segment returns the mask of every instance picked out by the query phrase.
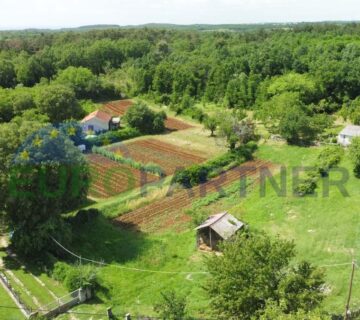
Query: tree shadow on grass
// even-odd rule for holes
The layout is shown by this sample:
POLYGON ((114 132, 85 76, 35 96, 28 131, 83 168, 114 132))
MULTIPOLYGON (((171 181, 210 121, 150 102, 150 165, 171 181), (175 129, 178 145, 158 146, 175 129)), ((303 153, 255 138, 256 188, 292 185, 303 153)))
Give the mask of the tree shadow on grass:
MULTIPOLYGON (((8 255, 3 258, 5 268, 12 270, 24 269, 25 272, 29 272, 37 276, 46 273, 50 275, 56 261, 66 261, 70 263, 87 263, 86 259, 92 260, 107 264, 118 263, 124 263, 135 259, 143 253, 147 251, 152 247, 157 245, 158 240, 150 239, 142 232, 122 226, 115 225, 101 214, 89 221, 72 226, 72 242, 64 245, 66 249, 79 256, 85 258, 82 261, 63 249, 57 247, 59 254, 56 258, 50 254, 47 255, 48 258, 43 258, 39 260, 18 256, 12 257, 8 255), (26 269, 21 266, 25 265, 26 269)), ((0 250, 6 252, 6 248, 1 248, 0 250)))
POLYGON ((156 240, 150 239, 143 233, 138 230, 131 229, 115 225, 110 221, 101 215, 90 222, 74 227, 73 232, 73 238, 72 245, 69 249, 82 257, 106 263, 124 263, 135 259, 144 252, 148 251, 152 246, 156 245, 156 240))

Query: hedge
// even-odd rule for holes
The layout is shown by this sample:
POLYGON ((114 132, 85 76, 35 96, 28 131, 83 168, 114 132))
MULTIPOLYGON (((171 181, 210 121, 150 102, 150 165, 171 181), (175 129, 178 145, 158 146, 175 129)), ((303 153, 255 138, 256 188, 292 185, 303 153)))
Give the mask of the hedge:
POLYGON ((86 142, 90 147, 95 146, 102 146, 119 142, 127 140, 141 136, 141 134, 138 130, 133 128, 128 127, 126 128, 114 131, 108 131, 97 136, 93 138, 87 139, 86 142))
POLYGON ((252 142, 249 143, 241 146, 218 157, 205 163, 201 164, 197 164, 185 169, 176 172, 173 178, 172 182, 180 184, 187 188, 190 188, 199 184, 206 182, 210 178, 220 175, 222 172, 251 159, 252 159, 253 152, 257 149, 257 145, 252 142))

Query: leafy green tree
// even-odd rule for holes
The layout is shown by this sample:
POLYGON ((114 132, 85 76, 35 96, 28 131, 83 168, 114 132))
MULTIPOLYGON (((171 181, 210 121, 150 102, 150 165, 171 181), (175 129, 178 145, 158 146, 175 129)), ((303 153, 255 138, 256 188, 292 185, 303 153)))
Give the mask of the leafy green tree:
POLYGON ((227 113, 223 113, 219 118, 219 135, 226 139, 227 144, 230 150, 234 150, 238 145, 244 144, 252 140, 255 140, 255 124, 249 119, 245 119, 246 115, 242 112, 236 112, 232 114, 227 113))
POLYGON ((213 137, 216 130, 219 122, 217 118, 213 117, 207 117, 204 122, 204 127, 205 129, 210 131, 211 133, 211 137, 213 137))
POLYGON ((141 132, 146 134, 159 133, 163 132, 165 129, 166 112, 159 112, 157 113, 151 110, 146 104, 142 103, 136 103, 128 109, 123 119, 127 122, 130 127, 137 129, 141 132))
POLYGON ((68 86, 73 90, 78 98, 93 98, 99 95, 100 88, 98 80, 96 76, 89 69, 82 67, 73 67, 71 66, 66 69, 59 72, 55 79, 55 83, 68 86))
POLYGON ((283 302, 286 307, 285 312, 298 312, 303 306, 307 310, 316 308, 323 298, 322 287, 324 282, 322 273, 307 263, 303 263, 292 269, 288 266, 295 255, 294 243, 277 238, 273 239, 262 233, 258 234, 252 233, 242 233, 230 241, 223 243, 221 247, 223 254, 219 256, 213 256, 207 259, 206 263, 210 276, 205 289, 209 294, 212 308, 218 319, 258 319, 264 312, 269 301, 274 301, 278 304, 283 302))
POLYGON ((23 87, 19 87, 11 91, 10 97, 11 95, 11 97, 14 115, 19 115, 23 113, 24 111, 35 108, 34 96, 33 91, 29 88, 23 87))
POLYGON ((9 89, 4 89, 0 88, 0 122, 8 122, 13 118, 14 114, 14 112, 9 89))
POLYGON ((27 53, 23 52, 17 58, 15 62, 15 70, 16 74, 17 82, 21 83, 26 86, 32 86, 37 83, 40 79, 44 72, 41 65, 35 55, 30 56, 27 53))
POLYGON ((283 305, 270 300, 267 302, 266 307, 263 314, 258 318, 261 320, 275 320, 273 319, 280 320, 330 320, 331 316, 327 315, 326 313, 319 310, 315 310, 313 311, 307 312, 303 310, 299 310, 295 313, 286 313, 283 305))
POLYGON ((13 63, 9 60, 4 59, 0 59, 0 87, 9 88, 9 87, 13 87, 16 83, 16 76, 15 69, 13 63))
POLYGON ((316 137, 320 130, 315 126, 314 127, 313 119, 306 114, 303 110, 296 108, 290 108, 285 110, 279 122, 279 126, 278 130, 281 136, 286 139, 288 143, 293 144, 308 144, 312 142, 316 137))
POLYGON ((0 124, 0 200, 0 211, 6 210, 5 204, 5 200, 8 196, 9 189, 8 185, 10 169, 13 163, 14 156, 26 138, 34 132, 47 125, 48 119, 46 116, 40 115, 34 111, 27 111, 20 117, 16 117, 9 123, 0 124))
POLYGON ((66 86, 57 84, 53 84, 49 85, 38 86, 35 98, 35 102, 40 111, 45 114, 49 116, 51 122, 56 123, 71 119, 77 119, 81 117, 83 113, 79 104, 72 89, 66 86))
POLYGON ((249 106, 251 99, 249 98, 248 79, 247 75, 244 73, 242 73, 235 79, 230 80, 227 86, 226 92, 226 96, 225 96, 228 107, 233 108, 245 108, 249 106))
POLYGON ((307 262, 303 261, 289 271, 286 277, 284 277, 279 286, 279 291, 283 301, 286 313, 296 312, 299 310, 303 310, 307 312, 313 310, 315 307, 320 305, 324 298, 324 294, 321 294, 321 289, 324 284, 324 274, 322 270, 318 269, 307 262))
POLYGON ((354 168, 353 167, 354 175, 358 178, 360 178, 360 138, 358 137, 356 137, 351 140, 351 144, 349 148, 350 154, 350 155, 354 168))
POLYGON ((182 320, 187 319, 186 312, 186 300, 184 297, 177 295, 174 290, 169 290, 171 291, 161 292, 161 296, 162 298, 160 302, 154 306, 154 310, 158 313, 160 318, 164 320, 182 320))
POLYGON ((321 95, 321 90, 315 80, 307 74, 288 73, 288 74, 274 78, 271 83, 267 89, 268 95, 273 96, 282 94, 288 92, 297 92, 302 102, 306 103, 310 103, 317 100, 317 96, 321 95))
POLYGON ((67 242, 71 236, 70 229, 62 218, 61 214, 82 204, 86 200, 89 183, 89 170, 86 160, 82 154, 69 138, 54 127, 49 126, 44 128, 27 138, 16 154, 10 169, 9 188, 9 195, 6 200, 6 211, 10 226, 14 231, 11 241, 18 252, 27 256, 40 253, 55 247, 51 237, 67 242))

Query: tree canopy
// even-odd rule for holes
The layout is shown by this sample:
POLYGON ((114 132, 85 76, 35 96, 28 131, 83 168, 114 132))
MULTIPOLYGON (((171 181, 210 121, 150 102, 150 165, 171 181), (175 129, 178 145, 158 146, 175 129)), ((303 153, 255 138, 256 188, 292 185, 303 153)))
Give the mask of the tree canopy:
POLYGON ((322 290, 324 280, 322 271, 315 268, 307 262, 303 262, 291 268, 290 263, 295 256, 294 243, 276 238, 272 239, 264 234, 250 233, 246 232, 236 236, 233 240, 223 243, 222 248, 223 255, 213 256, 206 260, 207 267, 210 274, 206 289, 210 297, 214 312, 219 319, 256 319, 263 315, 268 305, 274 303, 279 306, 284 306, 284 313, 289 314, 301 311, 307 312, 316 308, 324 297, 322 290))

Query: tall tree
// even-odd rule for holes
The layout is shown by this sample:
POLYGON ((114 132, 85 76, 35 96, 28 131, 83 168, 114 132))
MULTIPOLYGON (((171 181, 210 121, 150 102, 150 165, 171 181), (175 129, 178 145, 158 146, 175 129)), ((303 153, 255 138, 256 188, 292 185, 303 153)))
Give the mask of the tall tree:
POLYGON ((244 233, 237 236, 232 240, 222 244, 222 250, 223 254, 219 256, 213 256, 205 261, 210 275, 206 288, 211 300, 211 305, 218 319, 257 319, 263 314, 267 304, 272 301, 279 305, 284 302, 289 308, 285 311, 295 313, 304 307, 306 311, 316 308, 323 299, 322 286, 324 282, 322 273, 307 263, 301 264, 294 269, 289 267, 291 260, 295 257, 294 244, 285 240, 273 239, 264 234, 244 233))
POLYGON ((37 106, 41 112, 49 116, 51 122, 58 123, 72 118, 77 119, 82 116, 82 111, 80 105, 76 99, 74 91, 70 88, 63 85, 53 84, 51 85, 45 85, 39 86, 35 97, 35 101, 37 106))
POLYGON ((66 241, 70 239, 69 229, 60 215, 68 210, 74 209, 84 202, 87 195, 89 176, 87 162, 79 150, 67 136, 54 127, 50 126, 41 129, 28 137, 19 149, 11 166, 9 182, 9 195, 6 200, 6 211, 10 226, 13 230, 12 243, 18 252, 27 255, 38 254, 54 246, 51 237, 66 241))

